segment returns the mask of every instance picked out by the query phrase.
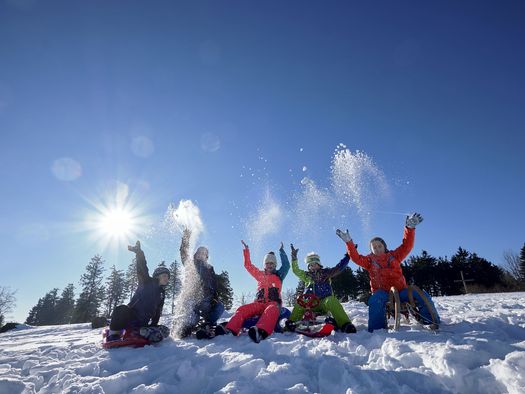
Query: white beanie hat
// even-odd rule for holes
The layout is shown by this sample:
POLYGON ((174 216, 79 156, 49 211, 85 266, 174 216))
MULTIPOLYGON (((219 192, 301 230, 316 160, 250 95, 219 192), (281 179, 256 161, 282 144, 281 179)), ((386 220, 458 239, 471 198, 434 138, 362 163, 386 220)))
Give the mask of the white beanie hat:
POLYGON ((309 252, 311 253, 308 253, 305 259, 305 261, 307 265, 308 266, 312 264, 317 264, 321 266, 322 268, 319 255, 314 252, 309 252))
POLYGON ((277 260, 275 255, 274 252, 270 252, 264 256, 264 258, 263 262, 265 263, 270 262, 276 265, 277 265, 277 260))

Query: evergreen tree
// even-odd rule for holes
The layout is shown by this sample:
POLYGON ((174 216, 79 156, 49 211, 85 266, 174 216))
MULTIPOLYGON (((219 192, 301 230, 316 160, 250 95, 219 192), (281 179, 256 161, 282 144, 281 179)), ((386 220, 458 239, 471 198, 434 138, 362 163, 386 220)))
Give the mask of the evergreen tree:
POLYGON ((169 304, 171 305, 171 312, 173 315, 175 308, 175 300, 180 292, 182 284, 181 279, 181 272, 180 267, 176 259, 170 265, 169 269, 170 271, 170 279, 168 284, 166 287, 166 300, 169 300, 169 304))
POLYGON ((125 275, 126 287, 125 291, 126 291, 127 298, 131 301, 132 298, 138 286, 138 280, 136 264, 136 259, 134 258, 133 257, 132 261, 128 267, 125 275))
POLYGON ((63 290, 60 297, 57 302, 55 308, 56 320, 56 324, 69 324, 71 321, 74 309, 75 303, 74 296, 74 285, 70 282, 63 290))
POLYGON ((117 306, 121 304, 124 299, 125 295, 126 282, 123 271, 115 269, 117 268, 113 265, 109 276, 106 282, 106 289, 105 306, 104 315, 107 317, 111 316, 112 312, 117 306))
POLYGON ((524 282, 525 284, 525 242, 520 252, 520 278, 523 284, 524 282))
POLYGON ((335 276, 332 280, 332 286, 334 294, 340 301, 345 302, 349 301, 349 299, 356 299, 358 294, 357 281, 350 267, 346 267, 339 275, 335 276))
POLYGON ((43 302, 43 298, 39 298, 38 302, 36 303, 38 304, 33 307, 32 307, 26 319, 25 323, 34 326, 39 325, 38 318, 39 312, 42 308, 43 302))
POLYGON ((439 284, 438 283, 435 276, 437 264, 437 259, 428 254, 425 250, 420 256, 412 256, 403 264, 402 269, 407 282, 407 284, 414 284, 427 291, 431 295, 435 296, 440 294, 439 284))
POLYGON ((57 291, 59 289, 55 288, 50 291, 43 297, 39 299, 37 305, 32 308, 26 321, 27 324, 39 326, 44 325, 48 325, 57 324, 58 320, 56 313, 56 305, 58 301, 57 291))
POLYGON ((217 275, 218 285, 218 292, 217 290, 219 301, 222 302, 226 310, 231 309, 233 304, 234 294, 230 284, 229 275, 227 271, 222 271, 221 274, 217 275))
POLYGON ((369 298, 371 294, 370 287, 370 279, 369 275, 367 271, 360 267, 356 270, 355 279, 356 277, 357 298, 358 300, 367 304, 369 298))
POLYGON ((77 301, 73 315, 72 322, 77 323, 90 322, 98 315, 99 309, 104 296, 104 286, 102 285, 103 277, 103 266, 104 262, 100 255, 95 255, 91 260, 86 267, 86 271, 82 276, 80 282, 82 291, 77 301))

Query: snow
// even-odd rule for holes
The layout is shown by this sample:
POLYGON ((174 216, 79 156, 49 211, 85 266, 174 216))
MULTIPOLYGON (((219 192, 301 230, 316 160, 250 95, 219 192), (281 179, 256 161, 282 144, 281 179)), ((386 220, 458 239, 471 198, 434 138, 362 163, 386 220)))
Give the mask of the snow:
MULTIPOLYGON (((291 333, 274 335, 259 344, 253 343, 246 334, 240 337, 222 336, 209 341, 169 339, 160 344, 137 349, 124 348, 107 351, 101 348, 101 329, 91 330, 88 324, 20 328, 0 335, 0 393, 186 393, 405 393, 525 393, 525 293, 504 293, 434 298, 444 324, 437 334, 413 322, 403 322, 399 332, 381 330, 369 334, 366 329, 367 307, 362 303, 350 302, 343 305, 358 328, 358 334, 349 335, 337 332, 324 339, 313 339, 291 333)), ((164 323, 171 326, 167 316, 164 323)))

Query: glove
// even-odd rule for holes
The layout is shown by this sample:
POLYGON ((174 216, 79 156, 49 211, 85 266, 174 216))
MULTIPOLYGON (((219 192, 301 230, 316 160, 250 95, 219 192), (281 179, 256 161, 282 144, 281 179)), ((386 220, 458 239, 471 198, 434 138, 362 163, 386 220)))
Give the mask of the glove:
POLYGON ((410 228, 414 228, 420 223, 423 221, 423 217, 418 213, 414 213, 409 216, 406 217, 406 224, 405 222, 406 227, 410 228))
POLYGON ((139 253, 137 252, 141 251, 141 246, 139 241, 137 240, 135 245, 134 246, 130 245, 128 245, 128 250, 133 252, 135 253, 139 253))
POLYGON ((294 244, 290 244, 291 248, 291 254, 292 260, 297 260, 297 254, 299 249, 295 249, 293 245, 294 244))
POLYGON ((352 239, 347 229, 346 232, 341 231, 343 230, 337 229, 336 232, 337 235, 346 243, 352 240, 352 239))

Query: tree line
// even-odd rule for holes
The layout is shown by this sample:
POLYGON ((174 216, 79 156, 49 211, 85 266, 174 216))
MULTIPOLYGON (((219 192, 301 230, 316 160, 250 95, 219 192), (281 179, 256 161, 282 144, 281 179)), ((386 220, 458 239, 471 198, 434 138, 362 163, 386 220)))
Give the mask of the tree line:
MULTIPOLYGON (((135 258, 125 271, 119 270, 113 265, 110 269, 108 274, 104 279, 105 263, 100 255, 95 255, 88 263, 85 270, 80 279, 80 295, 75 300, 75 289, 72 283, 68 284, 59 295, 59 288, 54 288, 45 294, 30 311, 25 324, 36 325, 48 325, 92 322, 94 319, 102 317, 109 318, 116 307, 130 300, 138 286, 138 282, 135 258)), ((158 265, 169 268, 170 274, 170 281, 166 287, 165 307, 170 313, 174 312, 176 300, 181 288, 182 274, 179 264, 175 259, 168 267, 164 261, 158 265)), ((217 276, 218 282, 218 297, 223 303, 226 309, 231 309, 233 302, 233 291, 230 284, 228 271, 223 271, 217 276)))

